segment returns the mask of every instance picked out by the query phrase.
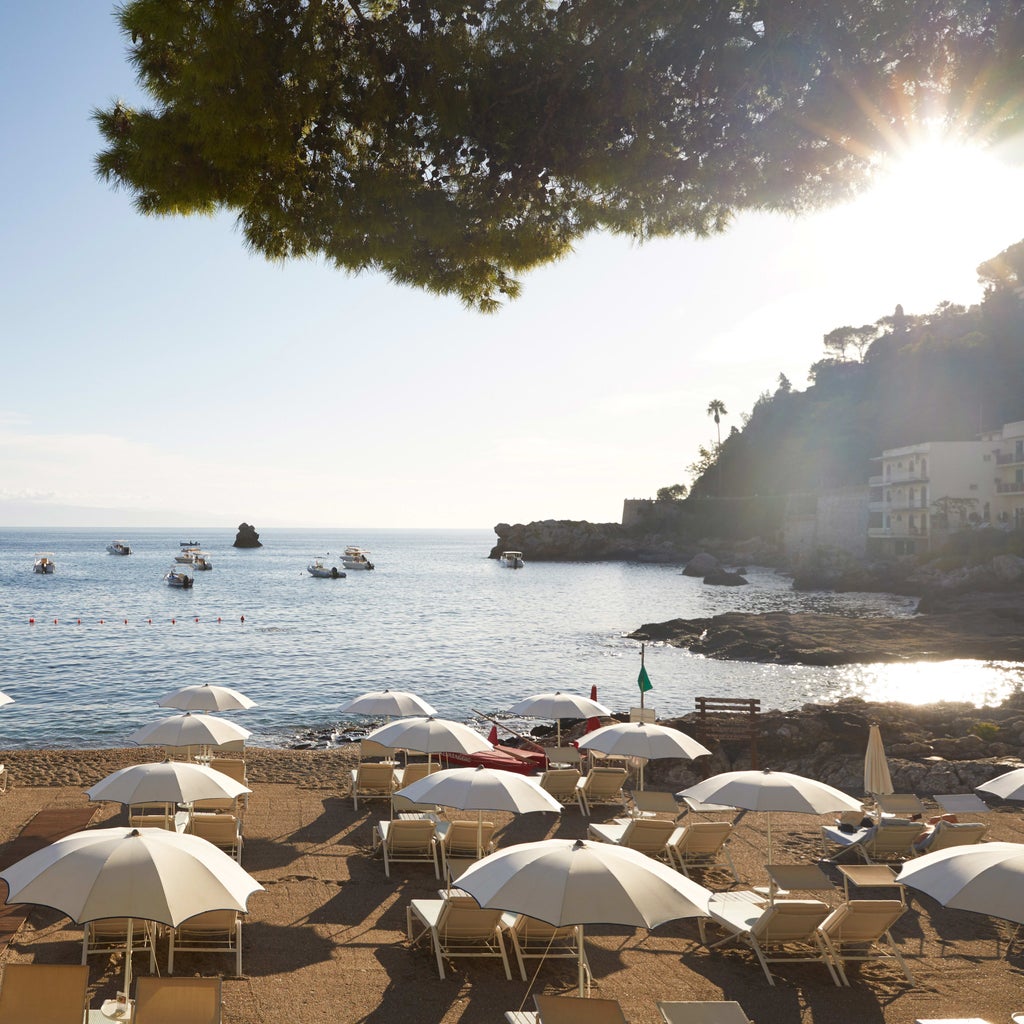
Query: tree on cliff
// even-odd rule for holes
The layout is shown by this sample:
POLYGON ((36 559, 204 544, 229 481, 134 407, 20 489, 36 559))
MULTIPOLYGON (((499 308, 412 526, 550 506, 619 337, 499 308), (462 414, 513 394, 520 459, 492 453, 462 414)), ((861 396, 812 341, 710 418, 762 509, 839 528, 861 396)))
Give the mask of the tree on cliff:
POLYGON ((397 282, 460 297, 468 306, 490 311, 520 290, 514 275, 567 254, 576 240, 597 229, 646 238, 721 231, 738 211, 772 209, 798 212, 848 196, 868 180, 873 157, 912 137, 914 125, 941 119, 966 134, 981 126, 994 141, 1020 127, 1019 64, 1024 11, 1017 0, 642 0, 129 0, 117 9, 132 63, 155 105, 139 111, 119 102, 95 113, 106 147, 96 158, 100 177, 133 193, 138 210, 148 214, 236 213, 246 244, 269 259, 320 257, 347 271, 380 270, 397 282))

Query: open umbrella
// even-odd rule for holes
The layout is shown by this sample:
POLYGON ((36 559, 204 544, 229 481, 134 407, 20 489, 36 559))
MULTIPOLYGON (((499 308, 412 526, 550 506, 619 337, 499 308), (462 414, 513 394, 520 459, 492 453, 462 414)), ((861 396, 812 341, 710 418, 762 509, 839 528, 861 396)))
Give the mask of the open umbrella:
POLYGON ((926 854, 902 866, 896 881, 924 892, 946 907, 966 910, 1024 924, 1024 844, 1005 842, 987 842, 973 845, 952 847, 926 854))
POLYGON ((242 710, 257 706, 255 702, 237 690, 221 685, 205 683, 186 686, 166 696, 159 701, 159 706, 173 708, 185 711, 214 712, 229 710, 242 710))
MULTIPOLYGON (((709 915, 710 891, 654 859, 631 849, 598 842, 553 839, 507 847, 472 865, 459 879, 459 888, 471 894, 481 906, 528 915, 558 927, 600 923, 652 928, 669 920, 709 915)), ((581 933, 578 969, 579 995, 585 995, 583 944, 581 933)))
POLYGON ((864 764, 864 789, 865 793, 873 796, 886 795, 894 793, 890 772, 878 724, 871 723, 864 764))
POLYGON ((351 699, 341 706, 338 712, 343 713, 408 717, 413 716, 434 716, 437 712, 430 704, 413 693, 402 691, 391 691, 387 689, 381 691, 371 691, 351 699))
POLYGON ((449 752, 470 754, 492 749, 492 745, 480 733, 461 723, 429 716, 404 718, 379 727, 367 734, 366 739, 384 745, 428 754, 449 752))
POLYGON ((198 914, 214 910, 246 911, 249 896, 264 888, 225 853, 200 837, 159 829, 130 829, 122 827, 88 830, 67 836, 9 866, 0 873, 9 888, 8 903, 31 903, 55 908, 80 924, 94 920, 119 917, 129 919, 125 971, 125 992, 130 992, 132 918, 153 921, 173 927, 198 914))
MULTIPOLYGON (((680 758, 689 760, 712 754, 709 750, 680 730, 654 723, 634 722, 623 722, 606 726, 588 734, 577 743, 579 750, 595 750, 607 755, 633 757, 646 759, 669 758, 680 758)), ((641 765, 639 773, 639 788, 643 790, 643 770, 641 765)))
POLYGON ((173 747, 212 746, 238 741, 243 741, 251 735, 250 731, 228 720, 209 715, 187 712, 180 715, 172 716, 138 729, 129 736, 130 741, 140 744, 153 744, 173 747))
POLYGON ((477 856, 482 856, 480 832, 483 811, 508 811, 516 814, 543 811, 561 812, 563 806, 533 780, 513 772, 496 770, 481 766, 450 769, 428 775, 399 790, 398 794, 416 803, 434 804, 465 810, 478 810, 477 856))
POLYGON ((724 773, 709 778, 676 795, 703 803, 723 804, 748 810, 768 812, 767 834, 768 863, 772 862, 771 812, 822 814, 835 811, 861 810, 861 802, 826 784, 794 774, 767 770, 750 770, 724 773))
POLYGON ((594 716, 611 716, 611 711, 602 704, 584 697, 555 691, 556 692, 537 694, 520 700, 507 710, 512 714, 538 718, 553 719, 556 724, 557 745, 561 747, 560 724, 561 718, 588 718, 594 716))
POLYGON ((989 794, 1007 800, 1024 800, 1024 768, 1012 770, 975 787, 977 791, 989 794))
POLYGON ((215 799, 233 799, 251 792, 249 788, 226 774, 203 765, 188 762, 168 761, 132 765, 110 774, 85 792, 91 801, 107 800, 125 804, 148 803, 192 803, 198 800, 215 799))

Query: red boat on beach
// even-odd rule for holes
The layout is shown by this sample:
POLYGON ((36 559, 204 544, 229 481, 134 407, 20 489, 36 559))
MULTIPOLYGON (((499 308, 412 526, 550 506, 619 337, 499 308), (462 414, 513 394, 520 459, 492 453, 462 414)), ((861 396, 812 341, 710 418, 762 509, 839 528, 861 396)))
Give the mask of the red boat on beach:
POLYGON ((451 765, 475 767, 479 766, 510 771, 525 775, 532 775, 544 771, 547 766, 547 759, 544 753, 499 745, 495 745, 491 750, 472 754, 450 753, 443 755, 446 761, 451 765))

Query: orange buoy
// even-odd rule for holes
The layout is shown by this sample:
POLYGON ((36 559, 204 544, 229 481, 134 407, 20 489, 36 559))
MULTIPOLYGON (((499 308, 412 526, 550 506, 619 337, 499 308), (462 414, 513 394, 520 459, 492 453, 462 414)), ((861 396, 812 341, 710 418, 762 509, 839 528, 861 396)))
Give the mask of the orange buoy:
POLYGON ((171 624, 173 625, 176 624, 176 620, 172 618, 171 620, 171 624))
POLYGON ((29 624, 35 624, 35 620, 34 618, 30 618, 29 620, 29 624))

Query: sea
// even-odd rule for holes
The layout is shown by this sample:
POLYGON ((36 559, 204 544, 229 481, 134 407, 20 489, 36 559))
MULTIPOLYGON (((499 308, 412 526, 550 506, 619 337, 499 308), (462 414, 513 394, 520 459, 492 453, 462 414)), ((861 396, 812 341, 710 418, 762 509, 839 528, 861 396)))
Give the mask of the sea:
POLYGON ((749 587, 717 588, 681 574, 681 566, 628 562, 530 562, 514 571, 487 557, 497 538, 489 529, 260 530, 261 549, 234 548, 235 529, 81 529, 0 529, 0 690, 15 702, 0 708, 0 749, 125 747, 133 730, 174 713, 159 701, 185 684, 214 683, 236 687, 258 704, 227 716, 252 732, 249 744, 261 746, 331 745, 375 723, 338 713, 344 701, 368 690, 409 689, 433 704, 440 715, 489 730, 493 720, 523 733, 539 723, 509 717, 504 710, 527 695, 558 690, 588 695, 596 685, 598 699, 616 712, 640 705, 637 681, 642 655, 653 686, 643 700, 660 718, 693 711, 695 696, 759 697, 764 708, 786 709, 848 697, 921 703, 943 700, 995 704, 1023 685, 1024 664, 968 661, 823 667, 768 665, 711 660, 662 644, 641 644, 627 636, 644 623, 709 616, 723 612, 816 611, 854 617, 913 615, 915 600, 887 594, 795 592, 785 573, 748 565, 749 587), (213 571, 197 572, 192 590, 171 589, 162 580, 183 542, 197 542, 211 558, 213 571), (313 578, 306 569, 316 554, 334 561, 347 544, 367 549, 376 568, 339 579, 313 578), (34 558, 48 551, 57 566, 53 576, 33 573, 34 558), (131 556, 114 556, 105 549, 115 538, 131 545, 131 556))

